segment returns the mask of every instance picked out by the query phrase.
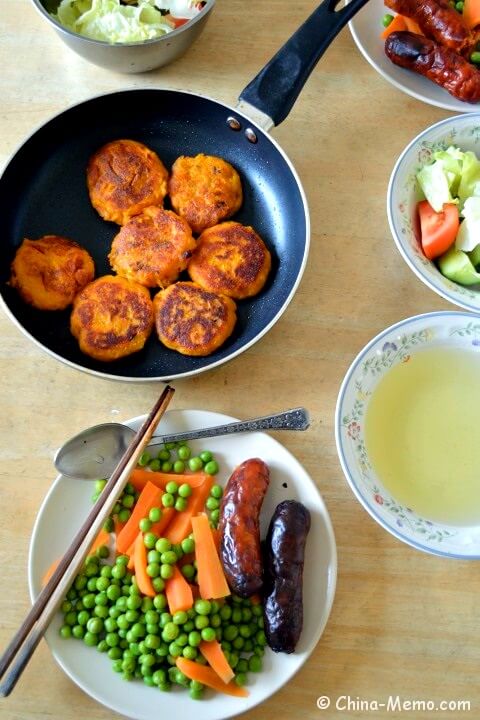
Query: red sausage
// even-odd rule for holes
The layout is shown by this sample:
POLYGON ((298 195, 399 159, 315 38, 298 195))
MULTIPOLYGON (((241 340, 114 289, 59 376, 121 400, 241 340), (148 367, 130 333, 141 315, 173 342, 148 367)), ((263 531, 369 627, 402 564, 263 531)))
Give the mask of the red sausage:
POLYGON ((396 12, 416 21, 426 36, 435 40, 443 46, 460 53, 469 53, 477 41, 477 33, 473 34, 465 25, 461 14, 449 5, 447 0, 398 0, 385 0, 385 5, 396 12))
POLYGON ((475 103, 480 101, 480 71, 467 61, 459 54, 440 45, 433 40, 409 32, 403 31, 390 33, 385 42, 385 53, 393 63, 423 75, 437 84, 462 101, 475 103))
POLYGON ((269 469, 263 461, 255 458, 247 460, 235 469, 226 486, 221 505, 219 525, 220 535, 220 554, 228 584, 234 593, 245 598, 261 591, 263 582, 263 566, 261 554, 259 516, 264 497, 269 485, 269 469))

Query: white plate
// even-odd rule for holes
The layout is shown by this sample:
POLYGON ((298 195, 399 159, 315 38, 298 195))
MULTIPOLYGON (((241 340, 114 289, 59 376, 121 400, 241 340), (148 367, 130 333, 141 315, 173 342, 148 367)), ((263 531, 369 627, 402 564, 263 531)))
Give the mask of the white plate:
MULTIPOLYGON (((293 456, 275 440, 262 432, 191 442, 192 449, 199 450, 207 448, 213 451, 220 464, 218 482, 225 483, 234 467, 247 458, 258 456, 270 466, 271 484, 263 505, 262 518, 262 536, 277 503, 286 499, 298 499, 310 510, 312 521, 306 549, 304 587, 304 624, 301 638, 294 655, 265 653, 264 670, 259 674, 249 673, 249 697, 245 699, 225 696, 208 691, 204 700, 195 703, 185 690, 178 689, 166 694, 146 686, 141 681, 125 682, 111 668, 111 662, 106 656, 76 640, 64 640, 59 637, 60 615, 55 618, 46 634, 46 640, 57 662, 71 679, 90 696, 114 711, 137 720, 156 720, 160 717, 185 717, 193 711, 197 720, 221 720, 246 711, 265 700, 283 686, 300 668, 313 650, 324 630, 334 598, 337 569, 335 538, 327 509, 312 480, 293 456)), ((29 587, 32 600, 38 595, 43 574, 52 562, 61 555, 81 525, 90 507, 93 484, 58 476, 41 507, 34 527, 29 554, 29 587)), ((216 425, 235 420, 230 417, 211 412, 178 410, 168 412, 161 421, 161 429, 168 433, 216 425)), ((128 423, 136 429, 144 418, 136 418, 128 423)))
POLYGON ((358 48, 365 58, 383 77, 397 88, 417 99, 432 105, 456 112, 467 112, 478 111, 480 105, 469 103, 461 102, 432 82, 420 75, 395 65, 386 56, 384 50, 384 42, 380 37, 383 27, 381 21, 385 13, 392 13, 389 9, 385 7, 382 0, 370 0, 356 15, 349 24, 352 35, 358 48))

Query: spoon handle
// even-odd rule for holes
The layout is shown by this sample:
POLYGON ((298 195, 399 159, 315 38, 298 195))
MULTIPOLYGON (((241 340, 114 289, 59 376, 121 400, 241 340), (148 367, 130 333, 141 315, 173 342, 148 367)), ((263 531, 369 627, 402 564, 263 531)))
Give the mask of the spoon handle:
POLYGON ((243 432, 252 432, 262 430, 293 430, 302 431, 307 429, 310 424, 309 414, 305 408, 300 407, 276 414, 238 422, 234 422, 201 430, 188 431, 169 435, 163 435, 153 436, 150 445, 156 445, 165 443, 207 438, 243 432))

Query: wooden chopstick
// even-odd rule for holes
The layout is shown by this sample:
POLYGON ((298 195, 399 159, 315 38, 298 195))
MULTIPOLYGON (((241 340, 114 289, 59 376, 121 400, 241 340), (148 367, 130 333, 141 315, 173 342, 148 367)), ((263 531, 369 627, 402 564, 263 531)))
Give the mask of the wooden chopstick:
POLYGON ((136 434, 107 483, 103 491, 46 585, 42 590, 22 624, 0 659, 0 696, 6 697, 10 694, 64 597, 84 560, 94 539, 119 498, 130 475, 135 467, 140 456, 148 444, 159 421, 166 409, 174 393, 174 389, 167 385, 149 415, 136 434))

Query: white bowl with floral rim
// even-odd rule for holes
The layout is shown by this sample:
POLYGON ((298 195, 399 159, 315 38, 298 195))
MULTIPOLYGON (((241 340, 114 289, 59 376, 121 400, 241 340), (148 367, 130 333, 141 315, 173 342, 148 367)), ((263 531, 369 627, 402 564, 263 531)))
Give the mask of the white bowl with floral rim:
POLYGON ((423 166, 431 161, 433 152, 454 145, 465 151, 471 150, 480 158, 480 111, 448 118, 429 127, 418 135, 403 151, 394 168, 390 178, 387 194, 387 213, 391 231, 399 252, 412 270, 425 284, 441 296, 460 307, 476 312, 480 312, 480 288, 475 286, 465 287, 450 281, 441 274, 434 263, 426 258, 422 251, 419 240, 419 230, 416 207, 420 198, 416 178, 416 174, 423 166))
POLYGON ((365 416, 369 401, 379 381, 395 365, 409 360, 412 355, 427 348, 440 347, 466 349, 478 354, 480 364, 480 315, 459 311, 446 311, 429 313, 408 318, 386 329, 369 342, 352 363, 341 386, 336 408, 335 427, 337 450, 345 476, 356 497, 374 519, 394 536, 419 550, 447 557, 469 559, 480 559, 480 526, 454 526, 431 521, 418 515, 407 507, 399 503, 385 488, 371 465, 365 445, 364 426, 365 416))

